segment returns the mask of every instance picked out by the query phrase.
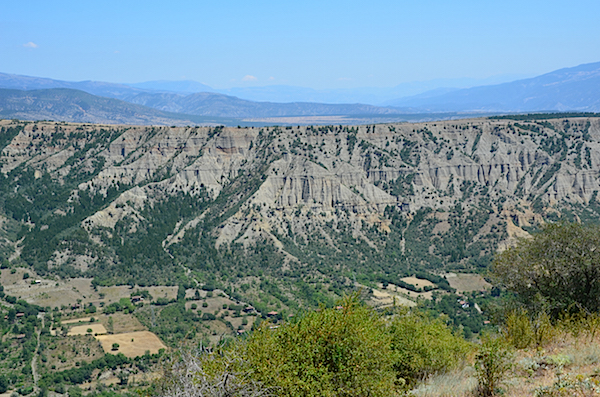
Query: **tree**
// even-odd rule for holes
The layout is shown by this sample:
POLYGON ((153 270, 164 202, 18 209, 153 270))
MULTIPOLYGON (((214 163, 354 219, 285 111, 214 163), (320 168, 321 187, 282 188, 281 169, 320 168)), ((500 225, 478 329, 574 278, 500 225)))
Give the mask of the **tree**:
POLYGON ((8 389, 8 381, 5 375, 3 374, 1 375, 0 376, 0 393, 5 393, 8 389))
POLYGON ((117 373, 117 378, 119 379, 120 383, 120 385, 126 385, 128 384, 129 376, 129 372, 121 370, 121 371, 117 373))
POLYGON ((114 343, 112 344, 112 348, 111 350, 115 351, 119 349, 120 345, 118 343, 114 343))
POLYGON ((520 301, 533 311, 545 310, 554 317, 566 311, 572 311, 588 313, 600 311, 600 225, 582 225, 574 223, 547 224, 530 239, 521 239, 516 246, 508 249, 495 258, 492 269, 494 278, 507 289, 515 293, 520 301))
POLYGON ((68 396, 71 397, 82 397, 83 394, 81 389, 79 387, 75 386, 71 387, 70 387, 68 391, 68 396))

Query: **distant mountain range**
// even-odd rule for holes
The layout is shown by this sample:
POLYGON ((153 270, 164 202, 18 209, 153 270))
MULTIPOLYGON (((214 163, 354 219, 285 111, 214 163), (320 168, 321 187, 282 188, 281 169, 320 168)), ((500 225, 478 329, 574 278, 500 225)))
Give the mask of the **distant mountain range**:
POLYGON ((352 105, 305 103, 276 103, 247 101, 221 94, 203 93, 184 95, 168 93, 141 93, 129 98, 129 102, 122 100, 97 96, 78 90, 67 88, 48 88, 50 89, 31 90, 0 89, 0 118, 30 120, 48 120, 93 123, 155 125, 207 125, 216 124, 235 125, 240 123, 242 119, 277 117, 328 116, 338 115, 349 116, 378 116, 383 115, 394 116, 398 109, 356 104, 352 105))
POLYGON ((173 93, 149 93, 137 94, 127 101, 134 103, 166 111, 208 116, 230 117, 241 118, 266 117, 315 116, 338 115, 383 115, 396 114, 400 111, 396 108, 357 104, 328 104, 299 102, 287 103, 259 102, 249 101, 221 94, 204 92, 185 95, 173 93))
POLYGON ((581 111, 596 112, 600 110, 600 62, 562 69, 536 77, 502 84, 457 90, 439 95, 423 94, 386 102, 388 106, 416 108, 423 112, 436 111, 479 111, 512 112, 557 111, 581 111))
POLYGON ((459 117, 466 112, 470 114, 551 111, 577 111, 600 112, 600 62, 559 70, 536 77, 506 83, 459 89, 438 87, 432 90, 425 89, 429 83, 411 83, 387 89, 319 90, 285 86, 275 86, 216 90, 204 84, 192 81, 155 81, 128 85, 93 81, 72 82, 0 73, 0 117, 10 118, 63 120, 67 121, 139 124, 233 124, 246 119, 322 116, 359 117, 386 117, 397 121, 410 119, 414 120, 416 114, 430 115, 420 119, 430 118, 432 113, 451 113, 447 117, 459 117), (356 103, 325 103, 304 101, 297 98, 325 98, 328 94, 330 99, 353 98, 361 95, 372 103, 384 103, 385 107, 356 103), (393 92, 420 92, 416 95, 386 100, 393 92), (239 97, 278 98, 282 101, 251 101, 239 97))
POLYGON ((83 91, 94 95, 111 98, 125 100, 139 94, 148 91, 122 84, 91 81, 73 82, 44 78, 16 75, 0 73, 0 88, 6 89, 27 90, 35 90, 59 88, 66 88, 83 91))
POLYGON ((108 124, 168 125, 221 124, 225 124, 230 120, 166 112, 130 103, 120 100, 92 95, 83 91, 65 88, 51 88, 39 90, 22 90, 0 89, 0 118, 28 120, 46 120, 108 124))
POLYGON ((218 93, 252 101, 291 103, 295 102, 306 102, 336 104, 361 103, 378 106, 396 99, 428 92, 448 92, 469 87, 500 83, 516 79, 518 75, 505 75, 482 79, 461 78, 457 79, 440 79, 403 83, 393 87, 372 87, 341 89, 320 89, 283 85, 273 85, 258 87, 240 87, 225 89, 216 89, 204 84, 190 80, 180 81, 153 81, 131 84, 121 84, 91 81, 73 82, 35 77, 5 74, 0 73, 0 88, 6 88, 26 90, 54 88, 65 88, 78 89, 96 95, 109 97, 117 99, 127 100, 140 93, 145 92, 176 93, 184 95, 202 92, 218 93))

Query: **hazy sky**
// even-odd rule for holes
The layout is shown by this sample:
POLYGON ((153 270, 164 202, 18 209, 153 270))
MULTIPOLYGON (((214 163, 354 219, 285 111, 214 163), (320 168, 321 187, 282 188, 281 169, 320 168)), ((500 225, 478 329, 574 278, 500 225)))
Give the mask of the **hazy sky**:
POLYGON ((250 85, 284 84, 318 88, 377 86, 392 86, 404 82, 442 78, 483 78, 503 74, 539 74, 565 67, 600 61, 600 0, 544 1, 513 0, 435 1, 431 0, 391 1, 293 1, 154 1, 150 0, 88 1, 18 1, 2 0, 0 7, 0 72, 46 77, 73 81, 90 80, 131 83, 153 80, 195 80, 217 88, 250 85))

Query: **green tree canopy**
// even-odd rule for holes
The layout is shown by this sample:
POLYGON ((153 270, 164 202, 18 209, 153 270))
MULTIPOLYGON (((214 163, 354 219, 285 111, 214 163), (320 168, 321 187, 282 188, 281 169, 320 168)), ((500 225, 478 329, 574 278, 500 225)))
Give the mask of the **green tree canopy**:
POLYGON ((600 225, 582 225, 575 223, 548 224, 529 239, 521 239, 516 246, 508 249, 496 257, 493 263, 493 274, 497 281, 510 291, 516 293, 519 299, 532 310, 546 310, 555 317, 566 311, 595 312, 600 311, 600 225))

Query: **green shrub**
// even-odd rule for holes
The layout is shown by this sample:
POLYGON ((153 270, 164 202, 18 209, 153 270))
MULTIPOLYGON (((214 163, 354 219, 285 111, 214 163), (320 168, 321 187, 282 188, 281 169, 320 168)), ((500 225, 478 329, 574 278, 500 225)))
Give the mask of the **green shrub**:
POLYGON ((441 319, 433 319, 420 313, 405 312, 394 319, 390 327, 391 341, 391 347, 395 357, 394 368, 400 381, 410 386, 418 380, 429 374, 446 371, 461 364, 472 350, 472 346, 460 336, 452 332, 441 319))
POLYGON ((506 340, 512 347, 519 349, 524 349, 530 346, 535 340, 535 334, 530 320, 527 314, 524 310, 517 310, 509 312, 506 317, 504 326, 503 328, 506 340))
POLYGON ((499 337, 485 334, 482 338, 482 343, 476 356, 475 367, 478 383, 478 391, 480 396, 488 397, 497 395, 500 390, 503 380, 512 367, 511 361, 512 355, 509 351, 505 340, 499 337))
POLYGON ((18 390, 18 393, 24 396, 27 395, 31 394, 34 390, 34 387, 32 386, 24 386, 18 390))
POLYGON ((79 387, 75 386, 68 388, 68 396, 71 397, 82 397, 83 393, 81 389, 79 387))
MULTIPOLYGON (((450 329, 442 319, 434 319, 419 311, 413 312, 403 311, 390 321, 358 301, 358 294, 341 300, 337 309, 323 307, 317 311, 310 311, 296 317, 289 322, 281 322, 276 326, 270 321, 254 323, 252 332, 245 338, 227 340, 217 347, 218 354, 197 356, 197 361, 188 372, 182 370, 188 378, 181 377, 169 386, 170 379, 162 379, 167 389, 193 387, 198 380, 206 381, 208 385, 219 383, 226 374, 259 386, 261 390, 272 390, 279 396, 373 396, 389 396, 404 392, 419 379, 430 374, 445 371, 461 365, 473 350, 472 345, 450 329)), ((203 319, 215 318, 214 314, 204 313, 203 319)), ((192 362, 191 356, 186 359, 181 358, 182 362, 192 362)), ((249 323, 244 317, 243 324, 249 323)))
POLYGON ((542 347, 553 341, 557 334, 557 328, 551 322, 550 316, 545 312, 540 312, 532 319, 530 314, 526 311, 522 309, 509 312, 506 316, 504 321, 503 330, 506 341, 513 347, 517 349, 526 349, 534 344, 538 347, 542 347))
POLYGON ((252 377, 266 386, 275 387, 281 396, 390 396, 394 391, 393 353, 390 348, 390 336, 382 319, 373 311, 360 304, 355 296, 342 301, 343 310, 329 309, 307 313, 294 322, 281 325, 278 329, 272 329, 269 322, 264 322, 251 334, 246 343, 243 354, 253 373, 252 377))
POLYGON ((533 328, 535 336, 535 342, 538 347, 545 346, 553 341, 557 334, 557 329, 551 322, 550 316, 545 312, 540 312, 536 317, 532 323, 533 328))

